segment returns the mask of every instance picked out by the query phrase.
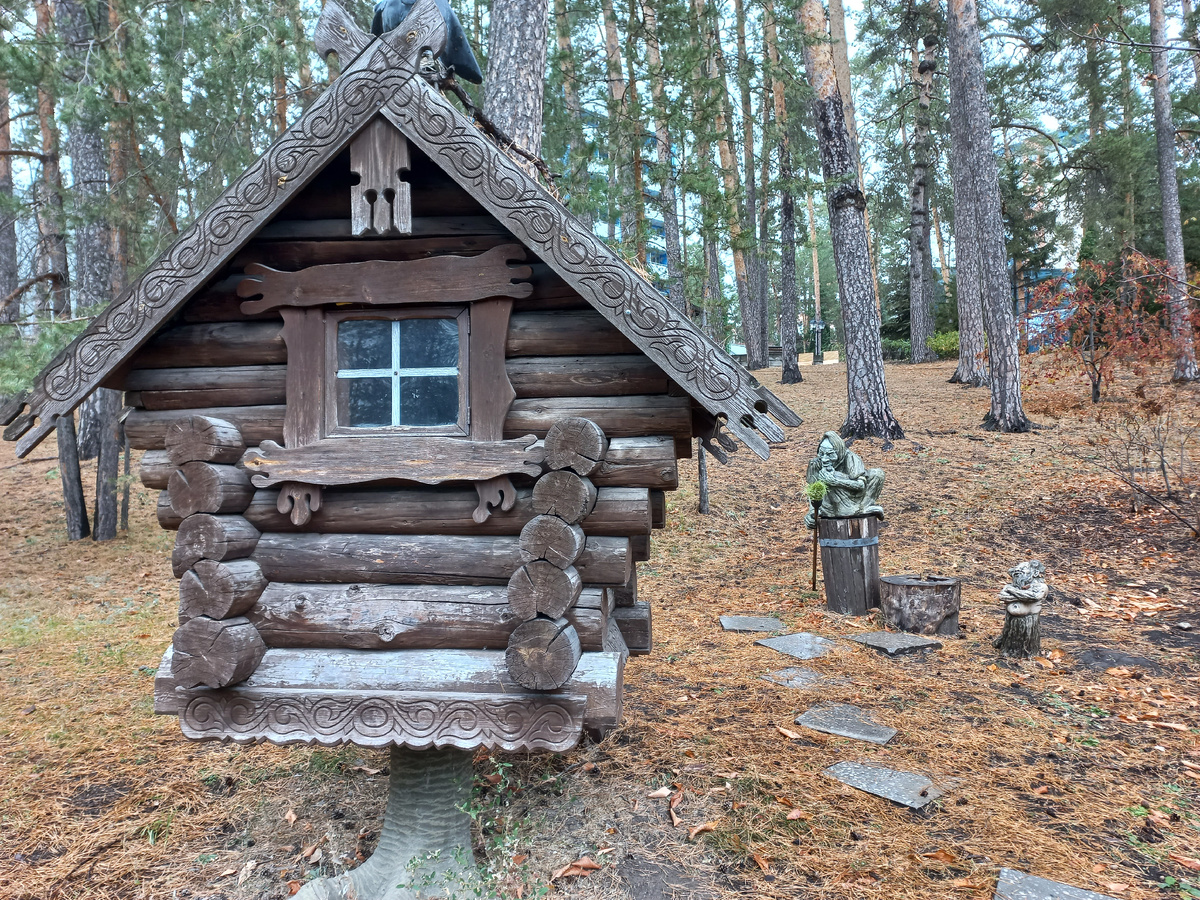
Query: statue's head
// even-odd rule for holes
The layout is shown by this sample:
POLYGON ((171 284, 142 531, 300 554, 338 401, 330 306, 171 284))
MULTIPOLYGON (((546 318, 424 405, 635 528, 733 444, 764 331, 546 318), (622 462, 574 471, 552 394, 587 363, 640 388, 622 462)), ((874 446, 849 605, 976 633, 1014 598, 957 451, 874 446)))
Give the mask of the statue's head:
POLYGON ((1008 570, 1013 585, 1019 588, 1028 588, 1036 581, 1041 580, 1045 573, 1044 564, 1036 560, 1029 560, 1018 564, 1008 570))
POLYGON ((824 434, 819 444, 817 452, 817 458, 823 466, 832 468, 844 460, 846 452, 846 446, 841 437, 836 432, 830 431, 824 434))

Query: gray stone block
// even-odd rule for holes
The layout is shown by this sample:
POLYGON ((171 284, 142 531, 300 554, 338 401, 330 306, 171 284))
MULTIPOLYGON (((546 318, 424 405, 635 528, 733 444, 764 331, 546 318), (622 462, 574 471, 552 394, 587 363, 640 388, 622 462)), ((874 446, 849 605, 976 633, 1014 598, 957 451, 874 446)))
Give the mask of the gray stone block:
POLYGON ((768 647, 795 658, 803 660, 818 658, 824 656, 835 646, 834 642, 814 634, 802 632, 757 640, 756 644, 768 647))
POLYGON ((823 771, 832 778, 857 789, 918 810, 943 794, 934 785, 926 776, 889 769, 881 766, 846 761, 838 763, 823 771))
POLYGON ((721 615, 720 620, 723 630, 733 632, 754 633, 765 632, 769 633, 783 631, 785 626, 779 619, 772 617, 733 615, 721 615))
POLYGON ((803 689, 817 685, 822 679, 819 673, 811 669, 800 667, 790 667, 762 675, 761 679, 787 687, 797 689, 803 689))
POLYGON ((848 635, 847 638, 893 657, 898 655, 926 650, 942 649, 942 643, 933 639, 910 633, 880 632, 873 632, 859 635, 848 635))
POLYGON ((795 719, 795 723, 816 731, 853 739, 861 740, 883 745, 897 734, 897 729, 878 724, 864 710, 849 704, 831 703, 811 708, 795 719))
POLYGON ((1070 886, 1043 878, 1026 874, 1016 870, 1001 868, 993 900, 1117 900, 1111 896, 1070 886))

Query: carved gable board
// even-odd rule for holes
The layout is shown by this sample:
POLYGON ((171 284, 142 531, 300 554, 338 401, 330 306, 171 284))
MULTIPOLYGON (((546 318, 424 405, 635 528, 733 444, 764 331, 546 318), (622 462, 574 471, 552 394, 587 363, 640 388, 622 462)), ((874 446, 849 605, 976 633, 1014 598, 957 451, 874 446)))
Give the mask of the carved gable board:
POLYGON ((18 456, 25 456, 53 430, 55 417, 71 412, 106 377, 119 368, 342 150, 355 141, 367 189, 375 198, 371 210, 365 210, 366 194, 360 191, 354 229, 405 231, 409 226, 403 182, 397 180, 407 161, 408 152, 381 130, 381 115, 465 189, 714 418, 764 459, 769 455, 768 443, 785 440, 782 425, 796 426, 800 419, 686 318, 667 303, 660 293, 563 207, 420 76, 415 67, 423 49, 443 45, 445 26, 433 3, 416 3, 406 26, 372 42, 334 2, 328 2, 318 26, 317 49, 353 60, 331 86, 162 256, 39 375, 31 392, 4 408, 5 439, 18 441, 18 456), (380 190, 391 210, 380 207, 380 190))

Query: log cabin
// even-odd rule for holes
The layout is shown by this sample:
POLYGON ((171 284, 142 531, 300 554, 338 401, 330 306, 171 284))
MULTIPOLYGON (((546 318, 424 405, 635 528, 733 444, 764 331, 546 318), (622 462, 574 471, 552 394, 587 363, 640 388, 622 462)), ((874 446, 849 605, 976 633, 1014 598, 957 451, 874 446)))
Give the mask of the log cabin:
POLYGON ((317 48, 338 54, 344 69, 320 98, 71 344, 4 415, 5 436, 24 457, 98 386, 124 390, 126 437, 142 455, 141 480, 159 493, 158 522, 177 534, 171 563, 180 588, 179 626, 156 679, 156 712, 177 716, 187 738, 375 746, 562 750, 618 724, 626 659, 651 649, 651 609, 637 594, 636 564, 647 558, 651 531, 665 525, 664 493, 678 486, 677 459, 689 457, 696 437, 722 462, 739 441, 764 458, 799 419, 480 130, 422 74, 422 58, 444 38, 434 4, 419 4, 406 27, 372 40, 330 1, 318 25, 317 48))

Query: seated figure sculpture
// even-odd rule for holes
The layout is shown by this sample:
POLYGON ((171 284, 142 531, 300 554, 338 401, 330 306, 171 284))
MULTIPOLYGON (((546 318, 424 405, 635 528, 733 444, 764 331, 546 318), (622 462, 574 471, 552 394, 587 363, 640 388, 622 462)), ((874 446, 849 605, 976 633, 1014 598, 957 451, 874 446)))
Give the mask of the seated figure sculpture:
MULTIPOLYGON (((884 471, 878 468, 867 469, 859 456, 848 449, 842 438, 836 432, 830 431, 824 434, 818 447, 817 455, 808 465, 806 478, 808 485, 818 481, 825 483, 826 492, 820 504, 821 517, 883 516, 883 509, 878 503, 884 481, 884 471)), ((809 511, 804 523, 809 530, 815 528, 815 512, 810 500, 809 511)))

